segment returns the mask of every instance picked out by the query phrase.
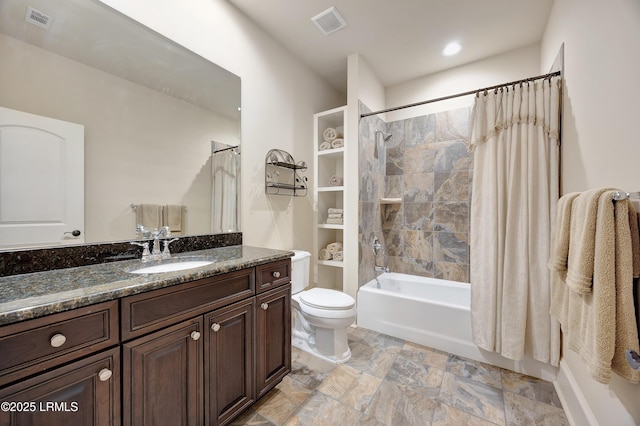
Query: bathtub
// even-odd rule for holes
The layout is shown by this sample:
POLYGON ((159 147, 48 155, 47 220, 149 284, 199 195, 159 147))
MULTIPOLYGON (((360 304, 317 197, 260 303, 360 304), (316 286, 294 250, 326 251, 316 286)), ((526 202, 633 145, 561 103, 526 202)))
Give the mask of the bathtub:
POLYGON ((470 285, 466 283, 395 273, 385 273, 379 276, 379 287, 375 279, 360 287, 357 294, 357 322, 358 326, 453 354, 487 363, 547 380, 554 380, 557 372, 556 368, 529 358, 518 361, 511 360, 494 353, 480 349, 472 342, 470 307, 470 285))

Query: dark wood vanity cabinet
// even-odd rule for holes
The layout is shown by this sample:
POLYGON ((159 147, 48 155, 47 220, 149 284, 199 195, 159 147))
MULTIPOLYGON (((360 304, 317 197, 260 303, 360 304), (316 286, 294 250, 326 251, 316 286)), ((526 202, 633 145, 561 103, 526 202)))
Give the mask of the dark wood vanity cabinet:
POLYGON ((0 425, 5 426, 27 425, 32 426, 44 425, 49 426, 90 425, 120 425, 120 351, 117 347, 88 357, 64 366, 0 389, 0 401, 5 404, 11 404, 0 410, 0 425))
POLYGON ((261 294, 256 297, 256 345, 258 349, 256 353, 256 361, 257 399, 262 396, 282 380, 291 370, 291 310, 290 285, 288 284, 261 294))
POLYGON ((37 319, 0 327, 0 402, 8 401, 58 404, 56 412, 44 411, 39 404, 34 411, 0 412, 0 425, 141 425, 226 425, 279 382, 291 369, 290 259, 279 261, 148 292, 37 319))

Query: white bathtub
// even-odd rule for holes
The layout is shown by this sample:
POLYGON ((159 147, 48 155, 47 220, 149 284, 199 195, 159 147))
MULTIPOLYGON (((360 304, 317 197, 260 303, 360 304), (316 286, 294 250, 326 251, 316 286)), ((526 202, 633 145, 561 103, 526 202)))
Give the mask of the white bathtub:
POLYGON ((557 372, 556 368, 529 358, 519 361, 514 361, 480 349, 472 343, 470 307, 470 284, 397 273, 384 273, 378 277, 380 287, 374 279, 361 287, 357 294, 357 322, 358 326, 450 353, 484 362, 547 380, 554 380, 557 372))

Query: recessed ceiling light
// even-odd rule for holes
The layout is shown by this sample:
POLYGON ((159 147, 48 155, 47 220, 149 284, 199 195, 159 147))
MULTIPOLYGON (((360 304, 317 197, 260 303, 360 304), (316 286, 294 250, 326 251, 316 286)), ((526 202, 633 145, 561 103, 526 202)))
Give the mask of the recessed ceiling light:
POLYGON ((458 42, 451 42, 442 50, 442 54, 445 56, 451 56, 456 54, 460 52, 462 48, 462 45, 458 42))

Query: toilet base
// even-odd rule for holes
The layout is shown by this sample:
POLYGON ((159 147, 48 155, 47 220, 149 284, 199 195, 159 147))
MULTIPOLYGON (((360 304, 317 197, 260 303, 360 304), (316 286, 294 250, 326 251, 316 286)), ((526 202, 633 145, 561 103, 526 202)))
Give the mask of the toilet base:
POLYGON ((301 314, 294 309, 292 321, 293 325, 292 341, 292 345, 314 356, 332 363, 338 364, 343 363, 349 360, 351 356, 351 352, 348 344, 347 329, 327 329, 311 325, 303 318, 301 314))

